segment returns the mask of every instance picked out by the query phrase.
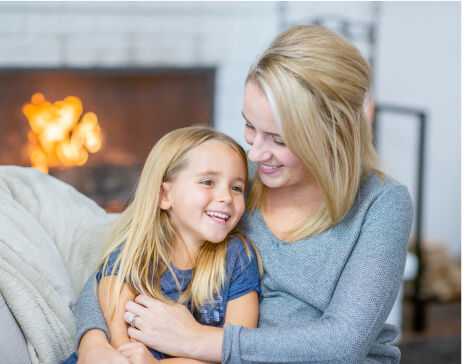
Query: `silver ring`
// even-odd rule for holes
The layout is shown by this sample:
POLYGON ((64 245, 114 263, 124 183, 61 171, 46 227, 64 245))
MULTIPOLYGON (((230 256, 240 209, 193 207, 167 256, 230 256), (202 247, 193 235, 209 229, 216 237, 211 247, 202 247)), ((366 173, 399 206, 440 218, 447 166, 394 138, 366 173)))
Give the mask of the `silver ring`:
POLYGON ((135 327, 135 321, 138 316, 133 313, 130 312, 130 317, 129 315, 128 321, 130 325, 130 326, 135 327))

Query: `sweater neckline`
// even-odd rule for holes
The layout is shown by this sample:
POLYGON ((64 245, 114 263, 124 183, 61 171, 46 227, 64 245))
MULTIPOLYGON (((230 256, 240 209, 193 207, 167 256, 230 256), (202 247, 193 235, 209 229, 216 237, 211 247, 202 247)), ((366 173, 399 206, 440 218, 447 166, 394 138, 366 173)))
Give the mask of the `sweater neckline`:
POLYGON ((317 235, 311 236, 306 238, 291 242, 285 241, 280 239, 272 232, 263 216, 261 209, 257 208, 254 212, 259 222, 263 226, 267 233, 271 236, 273 241, 280 245, 293 246, 302 244, 310 242, 311 243, 315 242, 317 239, 321 238, 325 235, 330 233, 333 228, 338 225, 333 226, 322 232, 317 235))
POLYGON ((297 245, 302 244, 314 238, 315 238, 324 233, 324 232, 316 236, 306 238, 291 242, 279 239, 271 230, 265 220, 261 210, 260 209, 256 209, 257 214, 257 218, 261 221, 258 222, 263 225, 267 233, 271 236, 273 241, 274 241, 280 245, 297 245))

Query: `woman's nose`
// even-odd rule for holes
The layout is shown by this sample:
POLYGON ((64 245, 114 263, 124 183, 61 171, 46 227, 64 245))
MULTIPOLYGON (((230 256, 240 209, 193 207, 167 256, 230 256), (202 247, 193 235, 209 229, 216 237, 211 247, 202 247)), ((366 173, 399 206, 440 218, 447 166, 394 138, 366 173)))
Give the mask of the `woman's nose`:
POLYGON ((267 160, 271 158, 271 153, 269 149, 267 144, 263 138, 259 136, 256 136, 254 140, 248 153, 248 157, 251 161, 256 162, 262 162, 267 160))

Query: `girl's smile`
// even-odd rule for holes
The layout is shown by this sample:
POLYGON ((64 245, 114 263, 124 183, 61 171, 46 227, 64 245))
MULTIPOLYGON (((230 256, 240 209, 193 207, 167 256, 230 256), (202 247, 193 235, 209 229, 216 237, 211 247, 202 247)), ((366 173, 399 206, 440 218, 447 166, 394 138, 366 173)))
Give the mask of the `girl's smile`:
POLYGON ((223 212, 215 211, 206 211, 207 216, 208 216, 213 220, 220 223, 227 223, 231 215, 227 213, 223 212))

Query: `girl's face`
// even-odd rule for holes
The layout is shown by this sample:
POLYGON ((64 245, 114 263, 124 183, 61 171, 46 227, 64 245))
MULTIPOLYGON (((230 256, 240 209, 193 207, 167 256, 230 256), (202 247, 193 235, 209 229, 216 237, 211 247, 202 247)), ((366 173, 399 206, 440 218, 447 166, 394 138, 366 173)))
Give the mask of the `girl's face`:
POLYGON ((244 196, 246 168, 239 154, 229 146, 220 141, 213 140, 205 142, 188 153, 186 165, 178 175, 174 182, 164 182, 160 207, 168 212, 173 224, 187 245, 198 247, 206 241, 217 243, 223 241, 240 220, 245 208, 244 196))
POLYGON ((260 179, 264 185, 270 188, 275 188, 304 185, 313 177, 308 169, 292 152, 285 144, 275 120, 269 103, 265 95, 260 88, 255 82, 250 81, 246 84, 244 92, 243 116, 246 121, 244 138, 251 147, 248 153, 248 158, 252 161, 258 163, 260 179))

